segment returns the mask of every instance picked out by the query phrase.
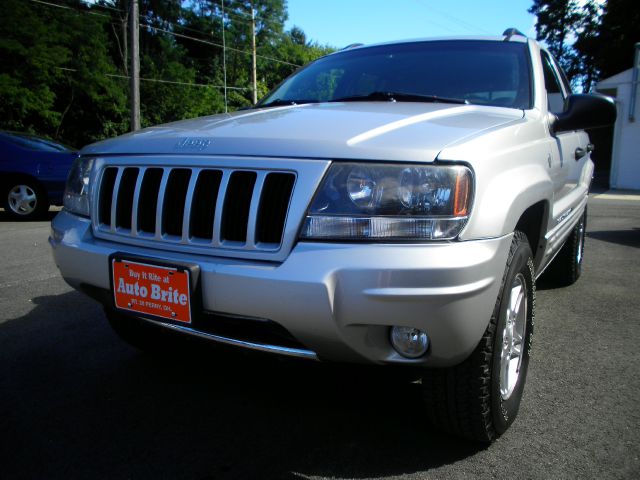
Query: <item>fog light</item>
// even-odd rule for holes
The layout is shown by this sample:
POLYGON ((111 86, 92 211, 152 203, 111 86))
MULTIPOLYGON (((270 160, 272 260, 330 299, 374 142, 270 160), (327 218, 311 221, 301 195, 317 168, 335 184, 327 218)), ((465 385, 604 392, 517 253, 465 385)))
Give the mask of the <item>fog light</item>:
POLYGON ((418 329, 410 327, 393 326, 390 333, 390 338, 393 348, 401 355, 407 358, 417 358, 423 356, 427 351, 429 344, 429 339, 426 333, 418 329))

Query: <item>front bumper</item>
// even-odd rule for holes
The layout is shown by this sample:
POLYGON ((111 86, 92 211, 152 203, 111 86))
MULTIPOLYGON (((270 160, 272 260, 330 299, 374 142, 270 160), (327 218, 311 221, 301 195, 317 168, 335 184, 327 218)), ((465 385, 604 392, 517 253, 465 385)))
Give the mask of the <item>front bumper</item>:
POLYGON ((281 325, 320 359, 345 362, 450 366, 461 362, 473 351, 486 329, 497 298, 512 236, 474 241, 412 245, 364 244, 298 243, 282 264, 170 252, 121 244, 97 239, 93 236, 90 220, 62 211, 52 222, 51 244, 55 261, 66 281, 75 288, 87 285, 106 290, 110 289, 109 255, 118 252, 170 262, 199 264, 203 311, 240 317, 267 319, 281 325), (414 360, 403 358, 394 351, 389 342, 389 328, 393 325, 411 326, 426 331, 432 341, 428 353, 422 358, 414 360))

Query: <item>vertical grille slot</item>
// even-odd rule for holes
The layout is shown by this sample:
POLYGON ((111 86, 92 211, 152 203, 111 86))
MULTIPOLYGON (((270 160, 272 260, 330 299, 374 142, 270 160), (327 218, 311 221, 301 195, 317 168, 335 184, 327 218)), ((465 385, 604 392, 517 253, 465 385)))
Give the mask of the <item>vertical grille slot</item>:
POLYGON ((229 241, 246 242, 247 228, 250 207, 253 190, 257 176, 256 172, 244 171, 237 171, 232 174, 229 180, 224 202, 221 231, 221 239, 229 241))
POLYGON ((112 222, 111 215, 111 207, 116 178, 117 178, 118 168, 106 168, 103 174, 101 184, 99 196, 99 203, 98 220, 99 224, 104 224, 110 226, 112 222))
POLYGON ((173 169, 169 175, 164 196, 166 200, 164 204, 163 214, 162 218, 163 232, 169 235, 181 236, 185 207, 185 201, 191 175, 191 170, 187 169, 173 169))
POLYGON ((116 226, 122 228, 131 229, 132 221, 132 214, 133 200, 137 178, 139 173, 139 168, 125 168, 121 178, 118 193, 116 211, 116 226))
POLYGON ((214 218, 218 193, 222 177, 222 172, 218 170, 206 170, 201 172, 197 180, 193 196, 191 213, 189 237, 211 239, 213 235, 213 230, 214 218))
POLYGON ((289 209, 300 174, 285 166, 271 170, 256 166, 231 166, 194 161, 193 165, 185 162, 168 166, 161 158, 142 163, 128 158, 121 163, 113 163, 110 158, 100 174, 92 217, 92 225, 96 237, 123 243, 180 252, 193 252, 199 254, 246 258, 282 258, 283 245, 287 251, 293 242, 286 228, 290 216, 299 214, 299 208, 289 209))
POLYGON ((287 173, 270 173, 266 177, 261 195, 257 221, 256 234, 256 243, 265 243, 280 244, 282 237, 287 213, 295 179, 295 175, 287 173))
POLYGON ((155 222, 159 190, 162 178, 163 172, 162 168, 150 168, 145 171, 141 186, 138 203, 138 214, 137 223, 139 231, 149 233, 155 233, 155 222))

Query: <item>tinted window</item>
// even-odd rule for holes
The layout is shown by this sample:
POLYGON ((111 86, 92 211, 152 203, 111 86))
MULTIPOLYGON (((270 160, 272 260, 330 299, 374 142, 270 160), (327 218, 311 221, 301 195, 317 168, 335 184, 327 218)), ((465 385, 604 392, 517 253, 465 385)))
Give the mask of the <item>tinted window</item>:
POLYGON ((541 52, 545 84, 546 92, 547 90, 548 109, 552 112, 562 112, 564 108, 564 101, 565 97, 558 78, 553 66, 551 58, 545 52, 541 52))
POLYGON ((526 44, 486 41, 429 41, 371 47, 340 52, 320 59, 291 76, 261 103, 267 103, 278 100, 291 101, 324 102, 352 96, 367 95, 373 92, 397 92, 421 95, 433 95, 467 100, 471 103, 520 108, 531 108, 530 69, 526 44))

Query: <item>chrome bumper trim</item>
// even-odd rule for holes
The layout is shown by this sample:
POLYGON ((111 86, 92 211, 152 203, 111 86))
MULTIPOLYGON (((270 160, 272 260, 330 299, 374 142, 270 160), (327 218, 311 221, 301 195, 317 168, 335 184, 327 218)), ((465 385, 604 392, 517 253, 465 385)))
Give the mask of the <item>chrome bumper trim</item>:
POLYGON ((177 331, 181 333, 187 334, 224 344, 254 350, 270 353, 293 357, 309 359, 319 361, 317 356, 312 350, 299 349, 266 344, 261 344, 225 337, 196 330, 192 328, 180 325, 169 324, 148 319, 142 318, 140 319, 165 328, 177 331))

